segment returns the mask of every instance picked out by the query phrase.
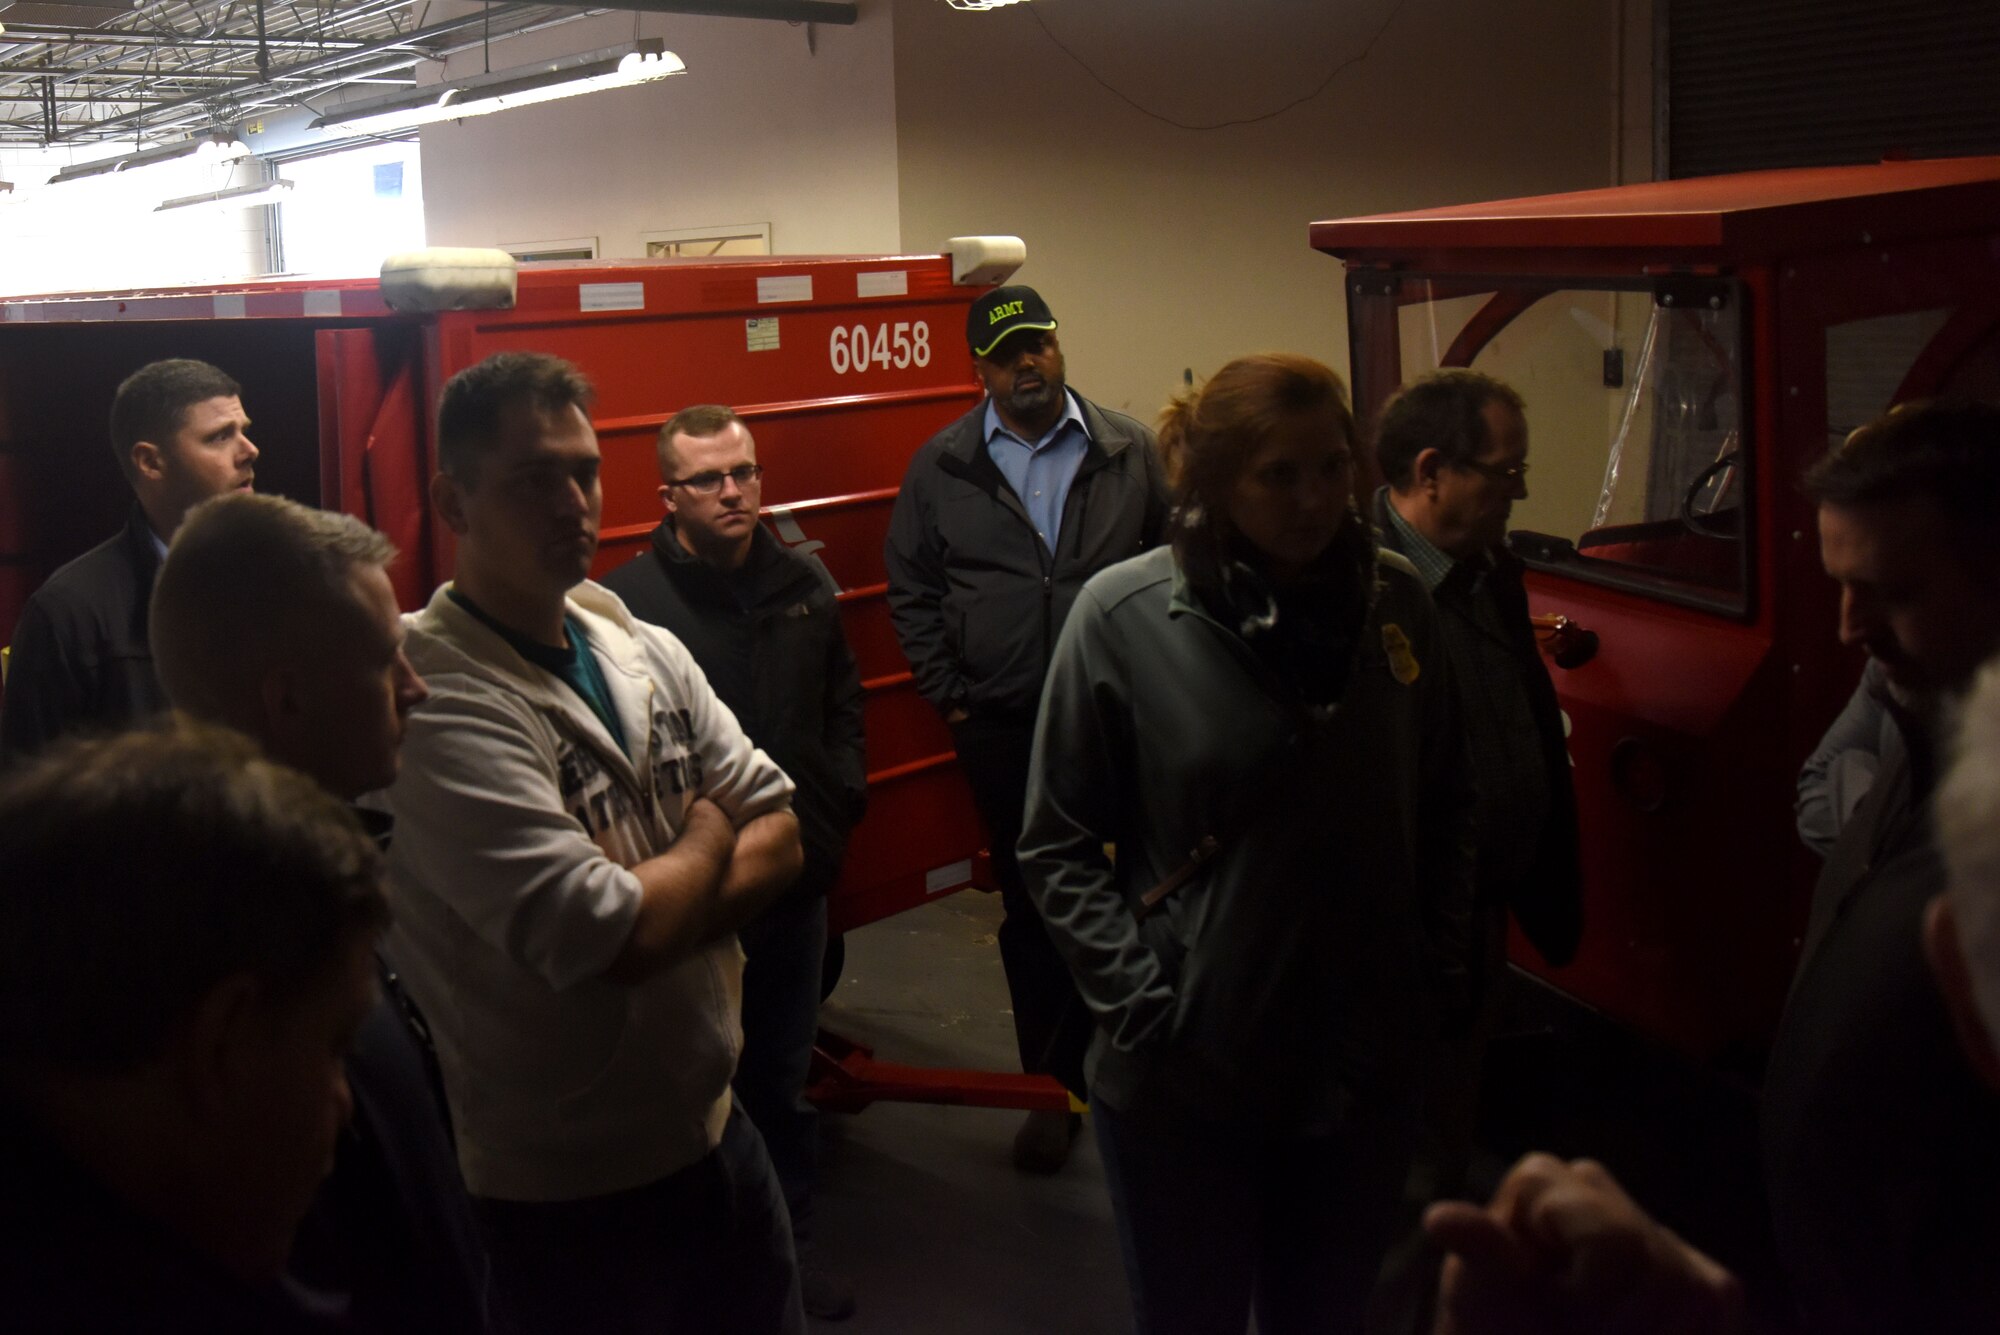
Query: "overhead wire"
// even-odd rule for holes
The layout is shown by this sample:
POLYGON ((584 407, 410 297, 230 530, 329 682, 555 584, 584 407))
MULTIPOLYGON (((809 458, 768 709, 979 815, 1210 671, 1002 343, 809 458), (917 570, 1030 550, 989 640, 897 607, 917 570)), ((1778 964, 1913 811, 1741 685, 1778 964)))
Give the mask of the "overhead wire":
POLYGON ((1050 42, 1073 62, 1092 80, 1142 115, 1183 130, 1204 132, 1258 123, 1274 119, 1322 95, 1341 73, 1366 59, 1394 21, 1408 4, 1409 0, 1396 0, 1360 52, 1336 64, 1312 90, 1267 112, 1206 123, 1184 121, 1147 107, 1102 76, 1050 29, 1035 4, 1027 6, 1026 11, 1050 42))

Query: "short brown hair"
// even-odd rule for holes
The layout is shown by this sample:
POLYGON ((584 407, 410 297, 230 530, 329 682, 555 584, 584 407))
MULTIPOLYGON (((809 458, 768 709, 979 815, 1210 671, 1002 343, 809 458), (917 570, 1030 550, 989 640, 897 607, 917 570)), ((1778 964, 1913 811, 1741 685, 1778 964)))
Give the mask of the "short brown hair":
POLYGON ((476 484, 478 461, 497 444, 502 418, 514 407, 525 404, 540 412, 555 413, 573 407, 587 413, 596 393, 589 381, 574 364, 546 353, 500 352, 454 375, 442 388, 437 426, 438 469, 467 488, 476 484))
POLYGON ((1384 480, 1401 491, 1413 484, 1415 459, 1427 448, 1437 449, 1446 463, 1461 466, 1476 460, 1491 446, 1491 433, 1483 413, 1489 403, 1501 402, 1517 413, 1526 413, 1522 397, 1504 382, 1479 372, 1461 368, 1447 368, 1422 377, 1399 391, 1384 407, 1378 419, 1375 449, 1377 464, 1384 480))
POLYGON ((111 445, 119 467, 129 484, 137 479, 130 453, 142 441, 164 446, 181 430, 188 408, 212 398, 241 396, 241 386, 232 377, 209 363, 193 359, 168 359, 147 364, 127 377, 117 388, 111 409, 109 429, 111 445))
POLYGON ((678 461, 672 446, 673 436, 681 434, 702 438, 716 435, 742 419, 731 407, 717 404, 702 404, 682 408, 660 428, 656 446, 659 471, 663 481, 671 479, 678 471, 678 461))
POLYGON ((1856 430, 1809 469, 1804 478, 1805 491, 1816 504, 1843 507, 1919 499, 1929 500, 1947 520, 1952 548, 1984 584, 2000 583, 2000 408, 1978 402, 1915 402, 1902 405, 1856 430))
POLYGON ((149 613, 149 632, 158 676, 172 704, 205 719, 226 722, 247 706, 261 676, 286 649, 340 629, 329 626, 352 601, 352 575, 365 566, 388 567, 398 554, 390 539, 351 516, 309 507, 277 496, 233 492, 195 506, 176 533, 156 578, 149 613))
POLYGON ((256 976, 278 997, 297 997, 319 984, 355 931, 379 931, 389 915, 380 886, 380 853, 347 808, 303 775, 262 758, 249 740, 221 729, 185 723, 101 740, 69 739, 0 785, 0 1062, 11 1072, 32 1076, 67 1071, 128 1069, 159 1052, 171 1031, 216 984, 238 973, 256 976))

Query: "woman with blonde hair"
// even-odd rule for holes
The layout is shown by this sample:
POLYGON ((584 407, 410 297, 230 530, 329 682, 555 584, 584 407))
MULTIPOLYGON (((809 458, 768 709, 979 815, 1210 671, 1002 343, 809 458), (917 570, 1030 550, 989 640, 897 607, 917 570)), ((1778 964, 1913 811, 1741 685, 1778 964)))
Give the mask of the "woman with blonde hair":
POLYGON ((1086 585, 1061 635, 1042 702, 1021 855, 1028 885, 1099 1024, 1089 1059, 1093 1108, 1141 1335, 1242 1331, 1253 1306, 1263 1335, 1357 1330, 1407 1165, 1419 1053, 1457 997, 1470 892, 1470 793, 1443 650, 1420 579, 1402 558, 1382 553, 1353 506, 1354 423, 1339 376, 1307 357, 1274 354, 1237 359, 1165 409, 1159 435, 1176 467, 1177 507, 1171 545, 1102 571, 1086 585))

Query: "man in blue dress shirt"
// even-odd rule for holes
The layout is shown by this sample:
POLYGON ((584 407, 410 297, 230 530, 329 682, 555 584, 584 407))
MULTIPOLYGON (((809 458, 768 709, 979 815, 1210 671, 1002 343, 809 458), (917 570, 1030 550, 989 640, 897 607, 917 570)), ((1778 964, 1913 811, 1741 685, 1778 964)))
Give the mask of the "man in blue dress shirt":
MULTIPOLYGON (((894 509, 886 551, 891 616, 920 691, 945 719, 989 836, 989 851, 1007 915, 999 934, 1024 1071, 1051 1073, 1081 1098, 1091 1021, 1021 882, 1014 847, 1020 833, 1035 716, 1053 646, 1078 590, 1092 574, 1162 542, 1169 508, 1164 472, 1153 433, 1134 418, 1100 407, 1068 389, 1056 320, 1041 296, 1028 286, 1005 286, 985 294, 968 312, 967 345, 986 399, 928 441, 911 461, 894 509)), ((1077 1120, 1063 1113, 1032 1113, 1015 1139, 1015 1163, 1029 1171, 1055 1171, 1064 1163, 1077 1120)))

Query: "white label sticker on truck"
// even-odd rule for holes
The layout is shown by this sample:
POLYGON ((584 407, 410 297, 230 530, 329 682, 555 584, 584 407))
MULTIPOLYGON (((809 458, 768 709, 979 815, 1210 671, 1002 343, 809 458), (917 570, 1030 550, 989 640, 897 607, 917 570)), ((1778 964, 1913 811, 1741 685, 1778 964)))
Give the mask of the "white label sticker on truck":
POLYGON ((753 352, 778 350, 780 346, 779 317, 752 317, 745 320, 747 350, 753 352))
POLYGON ((337 316, 341 314, 342 307, 340 289, 310 289, 304 293, 303 314, 308 317, 323 316, 337 316))
POLYGON ((758 302, 763 303, 809 301, 813 299, 813 280, 810 274, 775 277, 760 277, 757 281, 758 302))
POLYGON ((862 373, 873 367, 881 369, 904 369, 911 366, 926 367, 931 359, 930 333, 927 322, 899 321, 892 324, 837 326, 832 330, 829 345, 830 364, 835 374, 862 373))
POLYGON ((616 283, 585 283, 579 285, 580 310, 585 311, 606 311, 643 310, 645 306, 644 283, 635 281, 616 283))
POLYGON ((246 300, 243 294, 218 294, 213 297, 213 316, 218 319, 235 318, 246 318, 246 300))
POLYGON ((968 858, 928 870, 925 876, 926 893, 932 895, 962 887, 970 882, 972 873, 972 861, 968 858))
POLYGON ((907 270, 861 272, 856 275, 856 296, 861 298, 908 295, 907 270))

